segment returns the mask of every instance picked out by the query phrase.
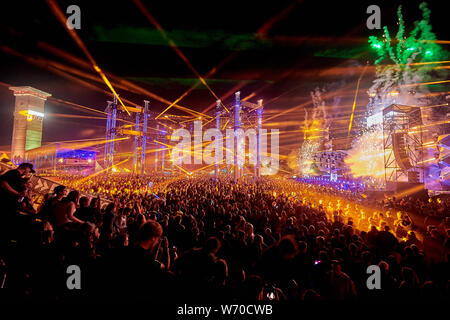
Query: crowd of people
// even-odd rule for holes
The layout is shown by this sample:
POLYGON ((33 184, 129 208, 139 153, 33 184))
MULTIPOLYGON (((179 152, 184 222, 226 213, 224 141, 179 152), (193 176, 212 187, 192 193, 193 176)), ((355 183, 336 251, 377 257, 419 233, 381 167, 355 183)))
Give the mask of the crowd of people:
POLYGON ((377 202, 350 191, 306 184, 280 177, 248 178, 236 182, 227 177, 213 178, 208 176, 180 177, 117 175, 98 175, 94 177, 69 177, 63 182, 69 187, 59 186, 37 210, 25 210, 32 207, 27 177, 32 171, 32 166, 25 164, 0 176, 0 196, 3 204, 0 263, 0 294, 4 297, 66 299, 75 298, 140 298, 203 301, 281 300, 294 301, 419 298, 448 298, 450 291, 449 267, 450 231, 448 200, 435 199, 424 203, 408 198, 377 202), (67 288, 67 268, 70 264, 78 266, 82 272, 80 291, 67 288), (381 290, 370 290, 367 285, 367 267, 375 264, 381 269, 381 290), (423 231, 416 230, 411 214, 415 211, 423 213, 431 227, 423 231), (80 196, 80 191, 91 193, 92 197, 80 196), (110 201, 102 205, 104 196, 110 201))
POLYGON ((118 197, 127 197, 133 194, 137 194, 138 195, 153 192, 158 189, 159 190, 158 186, 163 186, 167 181, 167 177, 162 174, 155 173, 141 176, 130 174, 96 175, 82 177, 75 175, 65 174, 58 177, 61 184, 68 186, 79 191, 94 195, 99 195, 107 198, 111 200, 118 197))

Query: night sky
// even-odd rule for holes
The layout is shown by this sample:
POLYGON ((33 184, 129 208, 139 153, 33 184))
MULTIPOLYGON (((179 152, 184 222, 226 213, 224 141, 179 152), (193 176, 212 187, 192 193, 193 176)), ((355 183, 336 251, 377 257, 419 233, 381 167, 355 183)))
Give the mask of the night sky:
MULTIPOLYGON (((366 61, 373 63, 375 57, 367 41, 370 35, 381 36, 382 30, 368 30, 366 26, 366 8, 372 4, 380 5, 382 16, 381 23, 396 33, 396 9, 403 2, 403 14, 407 27, 420 18, 419 1, 334 1, 327 4, 318 0, 293 1, 242 1, 142 1, 145 6, 200 74, 204 75, 232 54, 232 58, 222 65, 207 81, 214 92, 221 98, 234 87, 240 84, 241 98, 254 94, 248 101, 255 102, 259 99, 265 100, 265 118, 273 119, 263 125, 267 128, 278 128, 287 132, 298 130, 304 118, 304 107, 296 107, 311 101, 310 92, 317 87, 331 92, 340 91, 326 100, 330 112, 336 119, 332 125, 336 135, 342 134, 342 129, 347 128, 357 79, 366 61), (292 110, 282 116, 274 117, 284 110, 292 110)), ((104 111, 107 100, 112 99, 101 90, 108 90, 105 84, 94 80, 99 78, 93 69, 84 69, 56 54, 54 47, 86 61, 86 57, 55 17, 45 1, 9 1, 2 4, 2 18, 0 22, 0 115, 2 122, 0 129, 0 150, 8 150, 11 141, 14 98, 7 85, 19 86, 28 85, 50 93, 55 98, 104 111), (55 63, 91 74, 92 80, 71 73, 71 79, 47 66, 55 63), (83 85, 75 79, 82 79, 89 87, 83 85), (42 62, 32 64, 30 58, 42 62), (102 89, 97 92, 92 85, 102 89)), ((73 3, 81 7, 81 29, 77 32, 101 68, 108 73, 130 81, 167 100, 174 101, 197 81, 196 77, 132 1, 56 1, 63 10, 73 3)), ((43 138, 44 142, 94 138, 104 135, 105 120, 66 118, 67 114, 90 115, 52 100, 46 103, 43 138)), ((448 13, 444 1, 428 1, 433 29, 439 40, 448 40, 448 13)), ((178 104, 201 112, 215 102, 215 98, 202 84, 178 104)), ((150 100, 151 110, 160 112, 168 106, 145 95, 116 88, 121 97, 140 105, 144 99, 150 100)), ((356 120, 364 111, 368 101, 366 92, 374 77, 370 70, 363 78, 358 96, 356 120)), ((302 133, 280 135, 280 153, 286 154, 301 145, 302 133)), ((233 95, 222 100, 227 104, 232 103, 233 95)), ((168 113, 186 115, 175 108, 168 113)))

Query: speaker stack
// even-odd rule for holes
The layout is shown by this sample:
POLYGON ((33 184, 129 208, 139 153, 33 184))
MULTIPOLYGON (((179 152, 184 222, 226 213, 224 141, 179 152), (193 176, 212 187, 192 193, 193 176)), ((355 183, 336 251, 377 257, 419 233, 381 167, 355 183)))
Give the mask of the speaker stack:
POLYGON ((406 172, 413 167, 409 160, 409 156, 406 148, 405 139, 405 134, 403 133, 393 133, 392 136, 393 154, 394 152, 395 159, 399 167, 405 172, 406 172))

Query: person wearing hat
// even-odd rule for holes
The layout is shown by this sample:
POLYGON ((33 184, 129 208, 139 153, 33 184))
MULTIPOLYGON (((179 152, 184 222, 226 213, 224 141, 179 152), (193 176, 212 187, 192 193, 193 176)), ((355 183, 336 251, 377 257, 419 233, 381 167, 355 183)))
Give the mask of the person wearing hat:
POLYGON ((19 198, 24 196, 25 194, 22 187, 25 181, 24 178, 35 172, 31 163, 21 163, 16 169, 10 170, 0 176, 0 199, 3 200, 3 205, 7 205, 11 203, 16 204, 19 198))
POLYGON ((19 207, 19 202, 26 194, 26 189, 22 187, 24 186, 26 177, 30 176, 30 174, 35 172, 31 163, 22 163, 15 169, 10 170, 0 176, 0 205, 2 206, 2 210, 0 214, 1 224, 3 231, 1 229, 0 232, 6 237, 13 228, 16 218, 16 214, 19 207))

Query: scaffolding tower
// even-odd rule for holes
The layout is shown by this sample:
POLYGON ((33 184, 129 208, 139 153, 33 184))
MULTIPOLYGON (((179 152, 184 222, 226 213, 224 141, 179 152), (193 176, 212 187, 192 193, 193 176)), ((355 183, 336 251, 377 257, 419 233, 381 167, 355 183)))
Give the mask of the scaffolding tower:
POLYGON ((423 132, 423 125, 420 107, 393 104, 383 109, 383 121, 382 125, 383 131, 384 167, 386 185, 390 182, 406 181, 412 183, 419 183, 424 181, 423 173, 424 171, 423 160, 423 142, 422 138, 423 132))

